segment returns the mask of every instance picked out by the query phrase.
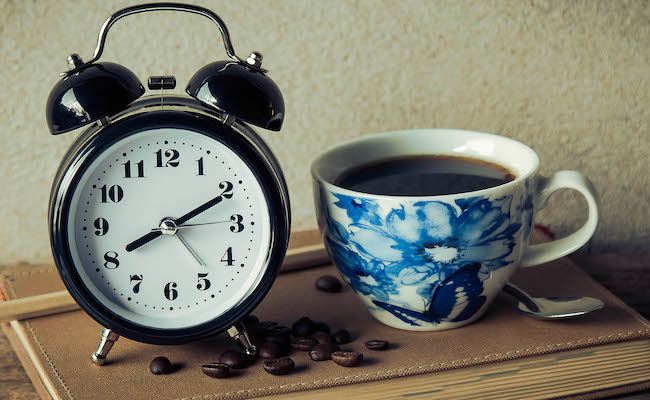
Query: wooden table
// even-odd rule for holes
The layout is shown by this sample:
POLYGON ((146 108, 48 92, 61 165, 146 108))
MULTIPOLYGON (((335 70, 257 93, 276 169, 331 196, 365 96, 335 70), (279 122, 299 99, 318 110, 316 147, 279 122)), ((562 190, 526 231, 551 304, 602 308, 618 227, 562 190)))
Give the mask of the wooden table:
MULTIPOLYGON (((626 255, 610 253, 606 254, 593 254, 575 255, 571 258, 580 265, 596 279, 628 304, 633 307, 645 317, 650 319, 650 296, 648 296, 648 282, 650 282, 650 254, 626 255)), ((40 399, 27 375, 4 335, 0 330, 0 398, 8 400, 34 400, 40 399)), ((650 396, 649 392, 616 398, 622 400, 647 400, 650 396)))

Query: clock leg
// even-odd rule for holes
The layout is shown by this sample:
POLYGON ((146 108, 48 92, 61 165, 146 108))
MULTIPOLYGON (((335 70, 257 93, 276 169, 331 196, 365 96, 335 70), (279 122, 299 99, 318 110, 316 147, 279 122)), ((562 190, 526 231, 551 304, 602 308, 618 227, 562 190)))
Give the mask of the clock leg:
POLYGON ((104 328, 101 333, 101 339, 95 352, 92 354, 91 359, 94 364, 101 366, 106 362, 106 358, 114 343, 117 339, 118 341, 119 335, 111 331, 110 329, 104 328))
POLYGON ((239 344, 245 354, 249 356, 255 356, 257 353, 257 348, 253 345, 248 336, 245 326, 240 322, 227 329, 227 333, 239 344))

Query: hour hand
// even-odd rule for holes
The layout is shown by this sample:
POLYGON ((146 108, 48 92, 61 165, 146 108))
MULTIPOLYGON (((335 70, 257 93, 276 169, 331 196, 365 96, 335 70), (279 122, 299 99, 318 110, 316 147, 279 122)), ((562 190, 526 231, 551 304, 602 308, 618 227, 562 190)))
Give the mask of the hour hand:
POLYGON ((126 245, 126 252, 130 252, 148 243, 158 237, 162 235, 162 231, 153 231, 146 234, 130 243, 126 245))

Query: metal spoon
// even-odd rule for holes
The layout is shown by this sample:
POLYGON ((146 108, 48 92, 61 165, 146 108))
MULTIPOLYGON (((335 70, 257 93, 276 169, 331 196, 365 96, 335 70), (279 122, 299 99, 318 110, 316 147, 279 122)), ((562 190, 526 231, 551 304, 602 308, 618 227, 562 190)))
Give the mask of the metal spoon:
POLYGON ((542 319, 559 319, 573 317, 583 315, 601 308, 605 305, 601 300, 590 297, 555 297, 535 298, 531 296, 518 287, 510 283, 505 284, 504 291, 519 300, 518 308, 521 313, 534 317, 542 319))

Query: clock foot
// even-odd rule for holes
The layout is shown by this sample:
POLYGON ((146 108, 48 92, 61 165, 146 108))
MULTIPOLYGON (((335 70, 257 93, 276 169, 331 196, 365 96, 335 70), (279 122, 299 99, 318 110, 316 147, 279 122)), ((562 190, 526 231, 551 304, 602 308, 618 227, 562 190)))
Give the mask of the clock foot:
POLYGON ((237 323, 228 329, 227 332, 238 344, 242 349, 245 354, 249 356, 255 356, 257 353, 257 348, 253 345, 248 336, 245 326, 241 323, 237 323))
POLYGON ((94 364, 101 366, 106 362, 106 358, 114 343, 114 342, 118 340, 119 335, 111 331, 110 329, 104 328, 101 333, 101 339, 97 348, 95 352, 92 354, 91 359, 94 364))

